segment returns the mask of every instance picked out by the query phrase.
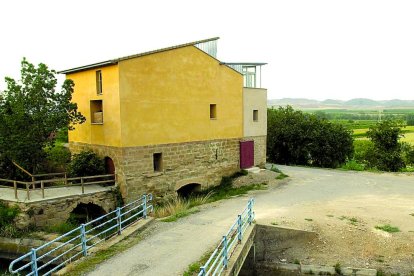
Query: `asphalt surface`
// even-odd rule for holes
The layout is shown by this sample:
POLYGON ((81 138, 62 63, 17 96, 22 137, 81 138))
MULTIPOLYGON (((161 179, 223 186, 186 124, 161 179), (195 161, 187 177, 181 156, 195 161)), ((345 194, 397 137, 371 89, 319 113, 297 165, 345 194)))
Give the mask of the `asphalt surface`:
MULTIPOLYGON (((200 212, 171 223, 157 222, 154 232, 137 245, 99 265, 90 275, 181 275, 187 269, 188 265, 200 259, 203 254, 214 247, 236 218, 238 214, 245 206, 249 197, 245 196, 222 201, 203 207, 200 212)), ((378 198, 403 201, 414 202, 414 175, 383 173, 375 173, 344 171, 296 167, 278 166, 284 173, 290 176, 288 180, 265 191, 256 191, 248 195, 254 197, 256 202, 254 207, 257 222, 268 222, 282 213, 289 216, 289 210, 308 209, 328 202, 332 204, 337 200, 352 199, 352 205, 364 205, 364 198, 378 198)), ((316 208, 313 212, 319 212, 316 208)))

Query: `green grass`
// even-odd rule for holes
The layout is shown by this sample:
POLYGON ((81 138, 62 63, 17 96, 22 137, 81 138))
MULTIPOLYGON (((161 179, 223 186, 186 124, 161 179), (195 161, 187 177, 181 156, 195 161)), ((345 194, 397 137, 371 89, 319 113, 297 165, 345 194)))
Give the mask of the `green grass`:
POLYGON ((414 213, 413 213, 409 214, 409 215, 414 217, 414 213))
POLYGON ((130 248, 135 245, 142 240, 141 235, 138 234, 128 237, 105 250, 101 250, 86 257, 80 260, 72 267, 68 267, 67 275, 75 276, 79 276, 84 275, 88 272, 92 271, 96 266, 114 256, 130 248))
POLYGON ((335 272, 339 275, 341 275, 341 265, 339 262, 334 265, 335 272))
POLYGON ((326 216, 331 218, 335 216, 331 214, 329 214, 327 215, 326 216))
POLYGON ((174 214, 166 218, 161 220, 161 221, 166 222, 174 222, 181 218, 188 216, 192 214, 198 213, 200 210, 196 208, 192 208, 192 209, 185 210, 174 214))
POLYGON ((289 177, 289 176, 285 174, 283 172, 279 174, 275 179, 281 180, 282 179, 289 177))
POLYGON ((219 186, 221 185, 211 188, 211 190, 212 194, 208 201, 208 202, 212 202, 237 196, 246 195, 249 191, 254 190, 265 190, 267 189, 267 185, 263 183, 261 184, 253 184, 239 187, 225 186, 219 186))
POLYGON ((271 222, 270 224, 275 226, 279 224, 276 222, 271 222))
POLYGON ((348 162, 343 165, 342 165, 341 169, 346 170, 363 171, 365 170, 365 165, 357 162, 356 160, 349 160, 348 162))
POLYGON ((189 265, 187 269, 183 274, 183 276, 191 276, 198 275, 199 271, 200 271, 200 267, 204 265, 207 261, 213 252, 215 250, 211 250, 203 254, 203 256, 197 261, 189 265))
POLYGON ((305 220, 310 222, 314 220, 310 218, 305 218, 305 220))
POLYGON ((354 217, 342 216, 338 218, 341 220, 347 220, 350 224, 355 225, 357 225, 359 221, 358 220, 358 219, 354 217))
POLYGON ((393 226, 389 224, 384 224, 386 225, 379 225, 375 226, 375 228, 389 233, 393 233, 400 232, 400 229, 397 227, 393 226))

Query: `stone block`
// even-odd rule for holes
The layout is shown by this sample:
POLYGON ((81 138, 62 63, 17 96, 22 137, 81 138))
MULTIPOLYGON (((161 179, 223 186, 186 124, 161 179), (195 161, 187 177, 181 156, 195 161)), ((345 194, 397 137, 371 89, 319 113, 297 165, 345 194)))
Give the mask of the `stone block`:
POLYGON ((301 272, 307 274, 327 275, 333 275, 335 274, 335 270, 334 267, 330 266, 312 265, 301 265, 301 272))

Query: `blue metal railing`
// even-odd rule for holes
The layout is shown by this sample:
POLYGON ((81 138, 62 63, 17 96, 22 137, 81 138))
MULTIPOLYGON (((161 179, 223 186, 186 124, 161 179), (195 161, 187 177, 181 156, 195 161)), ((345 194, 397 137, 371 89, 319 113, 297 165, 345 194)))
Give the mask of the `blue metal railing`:
POLYGON ((139 199, 121 207, 107 214, 97 218, 76 228, 41 246, 33 249, 29 252, 10 263, 9 269, 10 273, 17 273, 22 274, 31 269, 31 271, 25 275, 50 275, 67 264, 88 254, 89 249, 95 246, 101 242, 117 234, 120 235, 124 229, 136 221, 142 218, 146 218, 148 213, 153 212, 152 198, 152 194, 144 195, 139 199))
POLYGON ((220 275, 225 268, 227 268, 228 263, 229 259, 234 251, 238 244, 242 241, 243 235, 247 228, 252 224, 254 217, 253 206, 254 200, 252 197, 248 202, 247 206, 239 216, 238 214, 237 220, 233 224, 225 235, 224 235, 219 244, 215 249, 210 257, 204 265, 200 267, 199 276, 214 275, 220 275))

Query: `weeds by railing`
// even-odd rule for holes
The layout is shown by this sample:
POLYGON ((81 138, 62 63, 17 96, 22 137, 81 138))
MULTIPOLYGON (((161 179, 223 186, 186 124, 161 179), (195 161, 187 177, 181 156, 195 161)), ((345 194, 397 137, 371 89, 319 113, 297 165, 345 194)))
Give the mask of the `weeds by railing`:
MULTIPOLYGON (((15 199, 18 199, 18 190, 26 191, 26 196, 27 200, 30 200, 31 192, 36 190, 40 190, 43 198, 45 198, 45 190, 54 188, 65 187, 80 186, 83 195, 85 192, 85 186, 90 185, 103 185, 101 184, 110 185, 115 184, 115 175, 113 174, 90 176, 69 178, 68 179, 64 173, 64 178, 58 178, 42 180, 38 180, 29 182, 20 181, 4 179, 0 179, 0 187, 4 187, 14 189, 14 193, 15 199)), ((57 173, 52 175, 62 175, 57 173)), ((47 176, 45 175, 37 175, 40 176, 47 176)), ((52 174, 48 174, 49 177, 52 174)))
POLYGON ((254 217, 253 206, 254 200, 252 197, 248 202, 247 206, 240 215, 238 215, 237 219, 230 228, 227 233, 223 237, 218 245, 210 257, 204 265, 200 267, 199 276, 214 275, 220 275, 223 271, 227 267, 229 259, 233 253, 238 244, 242 241, 243 235, 249 225, 250 226, 252 224, 254 217))
POLYGON ((152 194, 144 195, 139 199, 130 203, 111 212, 82 225, 37 248, 31 249, 31 251, 10 263, 9 269, 10 273, 16 274, 20 274, 24 271, 31 270, 27 275, 50 275, 55 271, 59 270, 67 264, 82 257, 88 255, 89 250, 101 242, 117 234, 120 235, 124 229, 141 218, 146 218, 148 214, 153 211, 152 198, 152 194))

